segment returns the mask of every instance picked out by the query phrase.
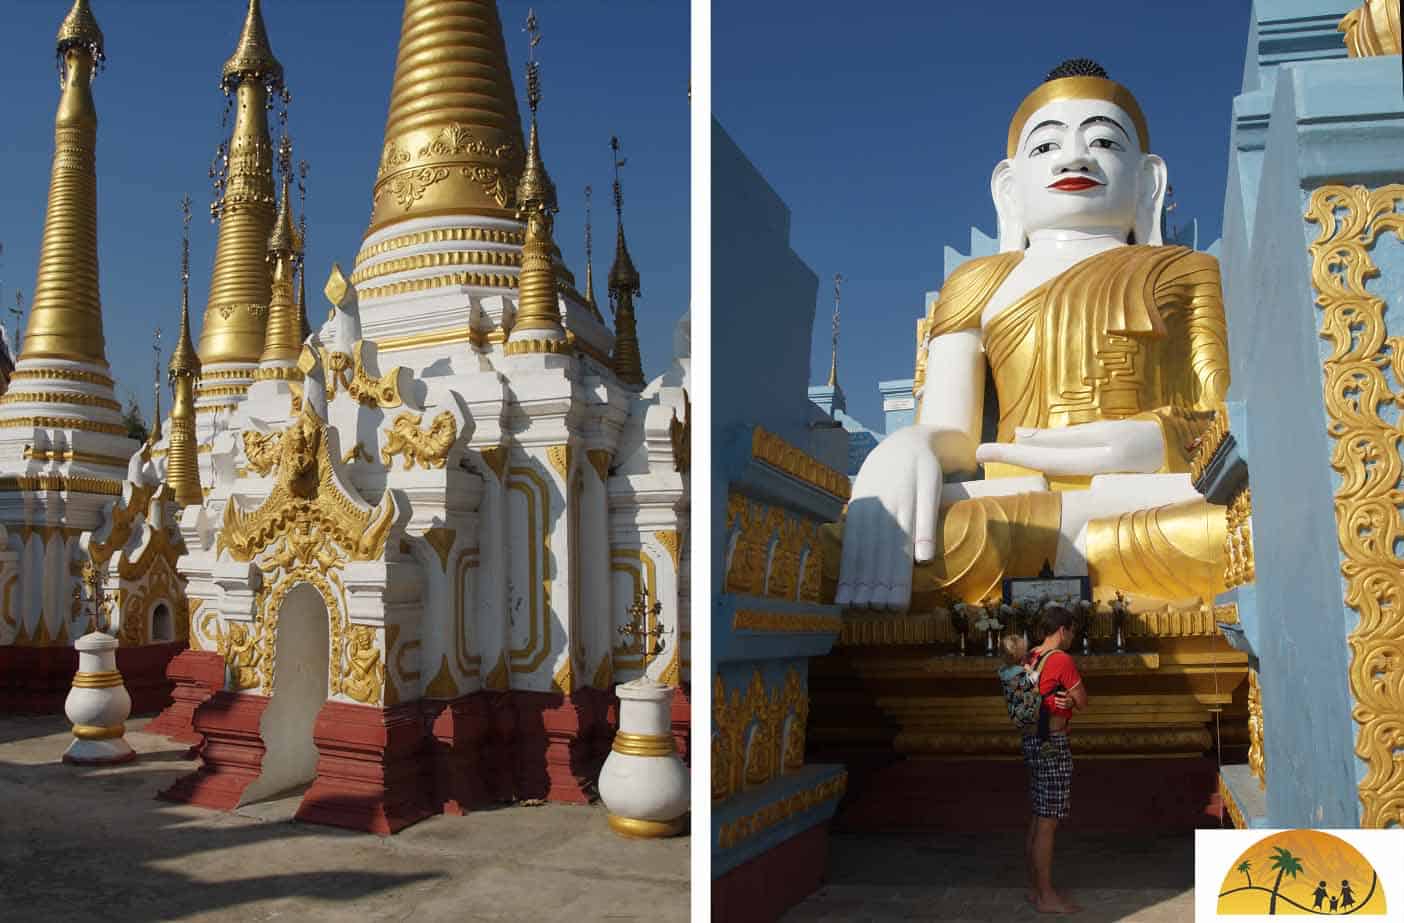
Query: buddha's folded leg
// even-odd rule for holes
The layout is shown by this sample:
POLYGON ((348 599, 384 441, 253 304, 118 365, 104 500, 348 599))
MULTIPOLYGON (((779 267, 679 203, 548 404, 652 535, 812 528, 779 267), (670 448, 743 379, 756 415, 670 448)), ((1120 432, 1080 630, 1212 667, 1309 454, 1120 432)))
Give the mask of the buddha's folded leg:
POLYGON ((1227 588, 1225 582, 1226 508, 1199 499, 1088 521, 1085 552, 1093 587, 1101 591, 1122 590, 1128 597, 1161 600, 1212 599, 1227 588))

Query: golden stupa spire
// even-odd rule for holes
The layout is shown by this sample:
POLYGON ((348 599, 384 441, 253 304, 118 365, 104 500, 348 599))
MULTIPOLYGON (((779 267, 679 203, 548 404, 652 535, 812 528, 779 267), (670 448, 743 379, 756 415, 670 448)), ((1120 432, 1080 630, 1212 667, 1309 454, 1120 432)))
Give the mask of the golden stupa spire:
POLYGON ((97 244, 97 200, 95 158, 97 115, 90 87, 96 70, 104 58, 103 36, 86 0, 76 0, 57 33, 57 52, 61 60, 62 90, 55 120, 55 152, 36 283, 30 306, 30 315, 19 359, 54 358, 106 365, 100 301, 97 244))
POLYGON ((397 221, 446 213, 512 218, 513 199, 523 167, 524 148, 520 120, 496 0, 406 0, 382 155, 374 190, 369 234, 397 221))
POLYGON ((593 250, 592 227, 592 187, 588 185, 585 188, 585 251, 587 264, 586 269, 585 304, 590 310, 595 319, 603 323, 603 318, 599 310, 595 293, 593 281, 593 250))
POLYGON ((198 469, 198 455, 195 425, 194 389, 201 374, 201 362, 192 342, 189 330, 189 250, 190 200, 188 195, 182 200, 183 216, 181 317, 177 341, 169 363, 169 378, 173 392, 169 439, 166 463, 166 480, 173 492, 177 503, 183 506, 201 503, 203 498, 198 469))
POLYGON ((620 145, 617 137, 611 137, 611 146, 614 156, 615 178, 613 188, 617 222, 616 254, 608 278, 608 287, 615 320, 615 338, 612 362, 616 376, 626 384, 640 386, 644 384, 633 299, 640 294, 640 278, 627 249, 622 219, 622 189, 618 171, 626 162, 619 157, 620 145))
POLYGON ((555 256, 557 252, 552 236, 553 217, 558 209, 556 190, 540 155, 537 114, 540 97, 539 65, 534 59, 534 50, 540 39, 535 12, 529 12, 527 28, 531 35, 532 57, 527 66, 528 100, 531 111, 531 126, 526 165, 517 188, 518 216, 527 222, 519 282, 518 306, 507 346, 507 353, 544 351, 557 352, 564 348, 566 337, 559 308, 555 256))
POLYGON ((283 71, 270 46, 258 0, 250 0, 244 25, 233 55, 225 62, 220 79, 224 92, 235 96, 235 119, 226 154, 222 148, 217 169, 220 198, 211 211, 220 219, 214 264, 199 351, 204 363, 252 364, 257 363, 263 350, 270 293, 270 279, 265 260, 276 207, 273 182, 273 153, 267 117, 270 94, 283 91, 283 71))
POLYGON ((285 134, 280 146, 279 163, 282 174, 281 195, 272 231, 267 244, 267 261, 270 271, 270 299, 265 342, 255 379, 284 377, 295 365, 301 346, 301 323, 297 313, 293 280, 296 262, 301 249, 298 231, 294 226, 291 214, 291 195, 292 153, 290 141, 285 134))

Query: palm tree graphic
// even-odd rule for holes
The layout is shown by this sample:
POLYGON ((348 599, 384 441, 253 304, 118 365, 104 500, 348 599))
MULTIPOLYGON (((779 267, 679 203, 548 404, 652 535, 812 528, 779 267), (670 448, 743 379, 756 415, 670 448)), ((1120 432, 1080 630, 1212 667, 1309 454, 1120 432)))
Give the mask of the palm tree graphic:
POLYGON ((1283 876, 1287 875, 1294 879, 1303 868, 1302 863, 1285 848, 1279 846, 1274 848, 1274 854, 1271 858, 1270 867, 1278 872, 1272 891, 1269 909, 1269 915, 1275 915, 1280 886, 1283 876))
POLYGON ((1246 877, 1250 888, 1252 887, 1252 883, 1250 870, 1251 866, 1251 861, 1245 860, 1235 869, 1246 877))

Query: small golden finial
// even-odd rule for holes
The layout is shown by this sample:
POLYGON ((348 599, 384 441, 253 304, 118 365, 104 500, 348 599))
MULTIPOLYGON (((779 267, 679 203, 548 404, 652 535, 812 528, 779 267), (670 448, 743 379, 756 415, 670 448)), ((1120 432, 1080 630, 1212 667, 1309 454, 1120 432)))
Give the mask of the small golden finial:
POLYGON ((200 376, 200 361, 190 337, 189 324, 189 232, 191 217, 191 199, 187 193, 182 200, 183 223, 181 280, 182 284, 181 303, 181 318, 177 342, 171 356, 169 367, 169 377, 173 383, 179 375, 200 376))
POLYGON ((584 187, 585 207, 585 253, 587 262, 585 294, 585 303, 597 320, 604 321, 599 311, 593 283, 592 211, 592 188, 589 184, 584 187))
POLYGON ((840 321, 841 284, 844 280, 841 274, 837 273, 833 277, 834 287, 834 305, 832 321, 831 346, 831 367, 828 380, 828 386, 832 388, 838 388, 838 379, 837 356, 839 343, 840 321))
POLYGON ((230 92, 245 79, 255 79, 265 83, 272 89, 281 89, 283 85, 283 68, 273 53, 261 12, 260 0, 249 0, 245 21, 235 50, 222 69, 222 85, 226 92, 230 92))
POLYGON ((71 48, 77 47, 87 50, 97 64, 105 60, 104 37, 92 12, 88 0, 75 0, 74 4, 62 22, 57 34, 57 53, 60 57, 71 48))
POLYGON ((628 251, 622 220, 622 188, 619 171, 628 161, 620 156, 620 144, 617 136, 612 136, 610 144, 613 155, 614 177, 613 189, 617 223, 616 254, 609 274, 608 285, 611 307, 615 323, 615 337, 612 364, 616 376, 624 383, 633 386, 642 386, 644 382, 633 299, 640 294, 640 277, 628 251))
POLYGON ((290 191, 292 168, 292 145, 289 137, 285 134, 280 141, 278 156, 278 166, 282 176, 281 195, 271 234, 267 246, 271 258, 277 254, 294 254, 297 249, 297 235, 291 218, 290 191))
POLYGON ((526 164, 518 184, 517 197, 519 217, 525 217, 528 212, 537 211, 553 214, 558 211, 556 190, 546 170, 540 152, 537 123, 537 112, 541 98, 539 63, 535 59, 535 49, 542 39, 536 15, 532 9, 528 16, 526 30, 530 35, 529 60, 527 67, 527 93, 531 116, 531 124, 526 164))

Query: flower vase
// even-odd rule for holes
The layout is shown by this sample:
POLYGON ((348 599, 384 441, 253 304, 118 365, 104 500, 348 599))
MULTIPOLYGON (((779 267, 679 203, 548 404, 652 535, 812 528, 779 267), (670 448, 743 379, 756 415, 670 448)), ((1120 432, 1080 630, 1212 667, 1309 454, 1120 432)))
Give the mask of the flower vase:
POLYGON ((1115 648, 1117 653, 1125 653, 1124 645, 1123 628, 1121 624, 1116 625, 1115 638, 1115 648))
POLYGON ((989 657, 993 657, 995 652, 995 634, 994 629, 990 628, 986 630, 986 649, 985 656, 989 657))
POLYGON ((1085 655, 1091 653, 1090 646, 1090 635, 1087 629, 1084 629, 1082 636, 1082 651, 1085 655))
POLYGON ((967 652, 966 649, 966 635, 963 631, 958 633, 958 654, 961 656, 965 656, 967 652))

